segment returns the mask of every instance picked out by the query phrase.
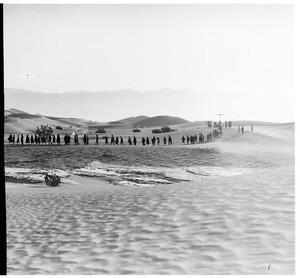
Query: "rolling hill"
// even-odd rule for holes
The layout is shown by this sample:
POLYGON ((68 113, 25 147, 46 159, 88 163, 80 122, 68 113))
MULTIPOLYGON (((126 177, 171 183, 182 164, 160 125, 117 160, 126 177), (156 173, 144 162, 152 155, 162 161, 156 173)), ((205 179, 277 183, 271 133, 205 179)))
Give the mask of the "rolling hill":
POLYGON ((178 117, 165 116, 157 116, 142 120, 134 123, 133 127, 158 127, 166 125, 169 126, 177 125, 187 123, 189 123, 190 122, 186 120, 178 117))
POLYGON ((185 123, 191 123, 188 121, 179 117, 165 116, 158 116, 154 117, 140 116, 127 118, 117 121, 107 123, 103 122, 91 121, 79 118, 68 118, 62 117, 46 116, 39 114, 32 114, 13 108, 5 111, 4 125, 6 134, 15 133, 33 133, 39 125, 50 125, 54 130, 59 126, 63 129, 58 132, 70 132, 77 131, 88 132, 86 131, 95 132, 98 128, 113 129, 131 129, 135 127, 159 127, 165 125, 179 125, 185 123))

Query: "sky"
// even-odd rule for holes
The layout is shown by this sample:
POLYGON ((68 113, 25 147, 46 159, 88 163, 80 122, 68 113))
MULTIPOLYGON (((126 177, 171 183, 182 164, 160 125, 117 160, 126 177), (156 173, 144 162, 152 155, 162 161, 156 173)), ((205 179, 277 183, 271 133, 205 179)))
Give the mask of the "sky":
MULTIPOLYGON (((82 90, 89 91, 105 91, 131 88, 142 92, 169 88, 177 90, 188 89, 197 92, 212 90, 248 97, 267 99, 266 107, 273 109, 269 97, 274 97, 274 106, 279 107, 282 100, 291 104, 284 106, 282 121, 293 121, 294 81, 294 5, 282 4, 236 5, 225 4, 201 5, 4 5, 4 79, 6 88, 17 88, 52 93, 57 93, 82 90)), ((266 120, 266 109, 259 109, 254 116, 266 120)), ((150 99, 149 103, 154 115, 156 106, 150 99)), ((230 101, 225 108, 230 110, 230 101)), ((128 115, 132 115, 135 111, 128 111, 128 115)), ((211 107, 217 110, 223 107, 211 107)), ((186 114, 183 108, 182 117, 186 114)))

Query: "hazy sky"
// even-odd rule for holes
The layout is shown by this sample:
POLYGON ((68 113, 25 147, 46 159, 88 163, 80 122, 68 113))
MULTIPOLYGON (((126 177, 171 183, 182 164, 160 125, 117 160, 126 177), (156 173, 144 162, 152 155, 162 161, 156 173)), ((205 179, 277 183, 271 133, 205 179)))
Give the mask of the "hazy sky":
POLYGON ((26 89, 47 92, 61 92, 82 90, 99 91, 131 88, 143 91, 166 88, 181 89, 190 89, 194 91, 211 90, 220 90, 225 92, 261 96, 272 96, 294 101, 293 84, 294 38, 293 5, 234 5, 223 5, 4 5, 4 31, 5 87, 26 89))

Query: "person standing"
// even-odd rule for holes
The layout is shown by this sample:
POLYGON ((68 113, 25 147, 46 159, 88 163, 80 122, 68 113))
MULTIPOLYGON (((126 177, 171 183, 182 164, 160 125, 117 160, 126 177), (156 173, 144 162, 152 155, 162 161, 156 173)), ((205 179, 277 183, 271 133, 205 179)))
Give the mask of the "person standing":
POLYGON ((26 138, 26 142, 25 140, 26 145, 30 143, 29 135, 27 133, 26 138))
POLYGON ((172 139, 170 135, 169 134, 168 141, 168 145, 172 145, 172 139))
POLYGON ((111 135, 110 145, 114 145, 115 144, 115 140, 113 135, 111 135))
POLYGON ((99 141, 98 134, 96 134, 96 143, 94 144, 99 145, 99 141))
POLYGON ((135 136, 134 136, 133 140, 133 144, 136 145, 137 144, 137 140, 135 136))
POLYGON ((110 144, 108 142, 108 136, 103 137, 105 138, 105 145, 106 145, 110 144))
POLYGON ((167 140, 165 136, 163 139, 164 145, 166 145, 167 140))
POLYGON ((57 145, 60 145, 60 135, 58 134, 57 136, 57 140, 55 141, 57 141, 57 145))
POLYGON ((24 145, 24 137, 22 133, 21 136, 21 145, 24 145))
POLYGON ((253 133, 253 124, 251 124, 251 130, 253 133))
POLYGON ((12 141, 12 135, 10 134, 8 138, 9 145, 12 141))
POLYGON ((131 145, 132 145, 132 141, 130 136, 128 136, 128 144, 131 145))
POLYGON ((49 134, 48 139, 48 145, 52 145, 52 138, 51 134, 49 134))
POLYGON ((120 145, 124 145, 123 137, 121 135, 120 138, 120 145))
POLYGON ((156 139, 157 143, 157 145, 160 145, 160 138, 158 136, 156 139))
POLYGON ((20 140, 19 136, 18 134, 16 143, 19 144, 20 140))
POLYGON ((242 133, 243 135, 244 133, 244 129, 243 125, 241 129, 242 133))
POLYGON ((156 139, 154 135, 152 139, 151 142, 152 140, 152 145, 155 146, 156 139))

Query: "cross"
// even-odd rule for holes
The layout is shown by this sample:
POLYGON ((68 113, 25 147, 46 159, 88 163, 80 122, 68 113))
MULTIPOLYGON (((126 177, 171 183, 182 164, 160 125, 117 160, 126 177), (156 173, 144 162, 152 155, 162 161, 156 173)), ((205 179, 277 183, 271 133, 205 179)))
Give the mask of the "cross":
POLYGON ((219 119, 221 122, 221 116, 223 116, 223 113, 222 115, 220 110, 218 115, 217 113, 218 117, 219 115, 219 119))

